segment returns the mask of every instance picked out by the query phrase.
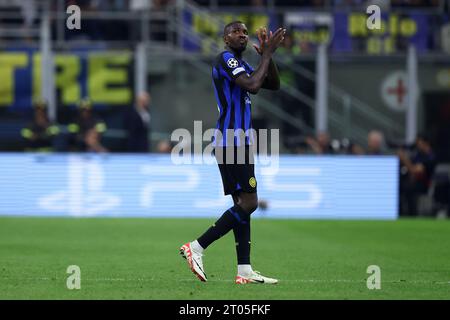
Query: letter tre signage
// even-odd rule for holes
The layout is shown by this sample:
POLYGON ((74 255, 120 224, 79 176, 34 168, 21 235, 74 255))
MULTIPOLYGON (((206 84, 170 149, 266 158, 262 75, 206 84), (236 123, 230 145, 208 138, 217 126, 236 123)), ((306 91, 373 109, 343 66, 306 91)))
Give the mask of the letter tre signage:
MULTIPOLYGON (((93 104, 116 105, 125 105, 131 102, 133 90, 132 85, 133 60, 131 54, 127 52, 90 51, 82 53, 67 53, 54 55, 55 77, 55 87, 60 105, 74 105, 84 97, 89 97, 93 104)), ((16 51, 0 53, 0 103, 0 107, 23 108, 30 108, 33 100, 40 97, 42 85, 41 79, 42 69, 41 56, 38 51, 16 51)))

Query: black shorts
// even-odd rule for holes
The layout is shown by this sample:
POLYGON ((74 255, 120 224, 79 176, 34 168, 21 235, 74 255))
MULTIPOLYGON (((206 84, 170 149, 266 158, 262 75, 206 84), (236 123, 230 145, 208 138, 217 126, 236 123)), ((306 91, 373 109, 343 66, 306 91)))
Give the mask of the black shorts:
POLYGON ((216 147, 214 153, 217 161, 222 179, 224 191, 225 195, 233 194, 239 191, 243 191, 249 193, 257 193, 257 184, 254 172, 254 160, 253 149, 249 145, 244 147, 234 147, 222 148, 216 147), (228 151, 230 156, 225 155, 228 151))

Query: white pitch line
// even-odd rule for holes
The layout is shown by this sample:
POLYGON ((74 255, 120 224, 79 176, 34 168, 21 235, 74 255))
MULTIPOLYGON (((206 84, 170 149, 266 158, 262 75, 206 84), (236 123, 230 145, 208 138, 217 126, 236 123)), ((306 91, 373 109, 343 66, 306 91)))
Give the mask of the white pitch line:
MULTIPOLYGON (((279 283, 286 282, 314 283, 366 283, 368 280, 361 280, 339 279, 278 279, 279 283)), ((394 283, 417 284, 450 284, 450 281, 438 281, 416 280, 407 281, 395 280, 391 280, 389 281, 382 281, 382 283, 394 283)), ((212 279, 207 282, 234 282, 234 280, 224 279, 212 279)), ((185 282, 197 282, 197 279, 184 279, 178 281, 185 282)))

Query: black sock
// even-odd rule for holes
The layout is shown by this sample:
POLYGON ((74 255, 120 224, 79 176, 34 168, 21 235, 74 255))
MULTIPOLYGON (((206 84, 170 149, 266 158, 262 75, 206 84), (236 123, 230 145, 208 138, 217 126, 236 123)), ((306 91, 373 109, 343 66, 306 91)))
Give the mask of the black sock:
POLYGON ((241 222, 235 225, 233 229, 236 245, 237 260, 239 265, 246 264, 250 264, 250 251, 251 243, 250 238, 251 240, 250 233, 250 215, 247 215, 246 219, 241 220, 241 222))
POLYGON ((245 213, 239 206, 234 206, 226 211, 204 234, 200 236, 197 240, 201 247, 205 249, 213 242, 220 238, 226 234, 245 218, 245 213))

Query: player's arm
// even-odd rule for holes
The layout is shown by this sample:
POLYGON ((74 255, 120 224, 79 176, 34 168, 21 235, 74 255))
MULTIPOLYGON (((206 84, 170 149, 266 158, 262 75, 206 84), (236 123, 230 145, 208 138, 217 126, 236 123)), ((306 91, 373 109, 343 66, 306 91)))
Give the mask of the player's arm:
POLYGON ((279 72, 277 67, 273 59, 271 59, 269 64, 268 73, 263 83, 262 88, 272 90, 279 90, 280 88, 280 81, 279 72))
POLYGON ((272 53, 266 52, 268 53, 263 54, 259 64, 255 71, 250 75, 243 73, 235 79, 236 84, 247 91, 253 94, 256 94, 262 86, 265 80, 267 75, 272 53))
MULTIPOLYGON (((267 76, 271 73, 275 72, 271 66, 272 55, 284 39, 285 29, 280 28, 268 37, 262 38, 261 46, 259 48, 261 55, 261 59, 259 64, 255 71, 250 75, 243 73, 235 79, 236 84, 253 94, 256 94, 263 85, 266 80, 267 76)), ((271 81, 270 85, 274 85, 271 81)), ((277 69, 276 71, 277 75, 278 73, 277 69)), ((278 83, 279 81, 279 75, 278 78, 278 83)))

